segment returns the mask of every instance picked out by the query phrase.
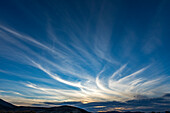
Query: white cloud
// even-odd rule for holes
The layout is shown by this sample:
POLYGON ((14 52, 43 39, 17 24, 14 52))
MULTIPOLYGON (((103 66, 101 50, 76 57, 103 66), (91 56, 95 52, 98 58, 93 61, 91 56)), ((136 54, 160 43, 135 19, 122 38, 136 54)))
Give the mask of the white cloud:
MULTIPOLYGON (((48 31, 49 35, 56 45, 51 47, 46 44, 34 39, 34 38, 18 32, 9 28, 0 25, 1 32, 0 36, 5 44, 0 46, 1 54, 5 53, 4 54, 8 56, 8 58, 22 64, 31 66, 43 72, 54 80, 58 83, 60 83, 67 88, 50 86, 47 87, 41 79, 40 79, 39 83, 35 83, 24 81, 22 83, 23 87, 15 83, 17 82, 11 82, 16 85, 17 90, 26 90, 29 92, 18 92, 14 90, 12 93, 16 92, 15 94, 27 100, 26 98, 36 98, 36 95, 39 95, 39 98, 48 100, 55 99, 59 101, 84 101, 88 102, 97 101, 108 101, 115 100, 124 101, 135 98, 133 96, 139 94, 148 96, 153 95, 156 89, 156 85, 160 84, 164 79, 156 77, 148 80, 146 76, 137 76, 142 74, 152 66, 147 66, 141 69, 134 71, 130 74, 124 73, 130 65, 126 64, 122 65, 119 69, 109 72, 114 72, 111 74, 107 72, 107 64, 111 63, 110 67, 115 66, 114 70, 118 66, 119 62, 114 60, 108 53, 106 56, 104 52, 111 51, 107 49, 110 48, 109 41, 109 34, 106 41, 100 42, 96 38, 96 42, 100 45, 94 45, 94 49, 89 50, 93 52, 92 54, 83 46, 79 42, 78 37, 73 37, 76 38, 74 44, 70 43, 73 49, 63 43, 57 39, 53 32, 48 31), (30 46, 31 45, 41 52, 36 52, 30 46), (11 51, 3 51, 4 47, 5 49, 11 51), (103 42, 105 44, 100 47, 103 42), (108 62, 106 63, 101 63, 103 62, 108 62), (61 49, 56 48, 60 47, 61 49), (93 67, 93 69, 89 69, 93 67), (75 79, 71 78, 77 78, 75 79)), ((6 73, 11 74, 9 71, 0 70, 1 73, 6 73)), ((27 77, 33 80, 39 78, 30 77, 27 74, 26 78, 27 77)), ((11 73, 17 76, 21 77, 22 75, 14 73, 11 73)), ((6 86, 7 90, 11 87, 6 86)), ((167 88, 161 91, 164 92, 167 88)))

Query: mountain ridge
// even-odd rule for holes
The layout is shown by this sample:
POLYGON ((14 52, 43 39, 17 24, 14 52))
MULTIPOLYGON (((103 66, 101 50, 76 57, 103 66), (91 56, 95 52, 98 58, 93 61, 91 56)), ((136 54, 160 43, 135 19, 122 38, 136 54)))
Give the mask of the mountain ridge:
POLYGON ((16 107, 16 106, 12 104, 1 99, 0 100, 0 109, 12 109, 16 107))
POLYGON ((63 106, 55 107, 45 108, 47 107, 36 107, 20 106, 16 106, 1 99, 0 100, 0 113, 4 113, 11 112, 15 113, 16 112, 25 113, 27 110, 27 113, 91 113, 83 109, 77 107, 64 105, 63 106))
MULTIPOLYGON (((16 106, 12 104, 1 99, 0 100, 0 113, 92 113, 90 112, 89 112, 83 109, 77 107, 66 105, 59 106, 55 107, 49 107, 51 108, 45 107, 39 107, 23 106, 16 106)), ((108 111, 104 112, 104 110, 102 113, 144 113, 146 112, 138 111, 127 111, 123 112, 117 111, 108 111)), ((161 113, 170 113, 169 111, 165 111, 163 112, 158 112, 161 113)), ((100 113, 102 112, 93 112, 96 113, 100 113)), ((153 112, 151 113, 155 113, 157 112, 153 112)))

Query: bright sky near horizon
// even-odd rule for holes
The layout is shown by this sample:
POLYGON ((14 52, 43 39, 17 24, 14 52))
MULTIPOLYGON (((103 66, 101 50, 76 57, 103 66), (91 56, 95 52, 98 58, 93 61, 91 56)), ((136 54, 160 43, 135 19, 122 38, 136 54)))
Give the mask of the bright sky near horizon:
POLYGON ((152 98, 157 98, 170 93, 170 13, 170 0, 4 0, 0 2, 0 98, 5 99, 17 105, 39 105, 44 102, 82 102, 82 103, 115 101, 124 102, 130 100, 152 98))

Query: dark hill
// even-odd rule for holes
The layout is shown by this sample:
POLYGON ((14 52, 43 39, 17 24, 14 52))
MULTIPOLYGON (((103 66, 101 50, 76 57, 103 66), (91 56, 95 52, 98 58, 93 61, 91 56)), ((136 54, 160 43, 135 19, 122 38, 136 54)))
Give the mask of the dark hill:
POLYGON ((1 99, 0 100, 0 107, 1 111, 3 109, 4 110, 9 109, 13 109, 17 106, 14 106, 14 105, 7 102, 1 99))
POLYGON ((19 106, 15 106, 1 99, 0 100, 0 113, 9 113, 10 110, 10 113, 91 113, 89 112, 88 112, 82 109, 75 107, 71 106, 67 106, 53 107, 49 108, 41 107, 33 107, 19 106))

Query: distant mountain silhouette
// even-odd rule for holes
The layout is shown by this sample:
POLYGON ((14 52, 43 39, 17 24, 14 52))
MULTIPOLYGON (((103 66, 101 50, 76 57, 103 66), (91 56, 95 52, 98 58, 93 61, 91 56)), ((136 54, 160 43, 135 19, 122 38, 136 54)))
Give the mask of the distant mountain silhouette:
MULTIPOLYGON (((57 107, 53 107, 49 108, 45 107, 34 107, 20 106, 16 106, 1 99, 0 100, 0 113, 91 113, 87 111, 76 107, 70 106, 65 105, 57 107)), ((145 113, 143 112, 133 112, 129 111, 123 112, 113 111, 109 111, 107 112, 101 112, 104 113, 145 113)), ((170 113, 169 111, 164 111, 166 112, 161 112, 164 113, 170 113)), ((155 113, 157 112, 153 112, 151 113, 155 113)))
POLYGON ((1 99, 0 100, 0 107, 1 111, 3 109, 13 109, 17 107, 15 106, 14 105, 7 102, 1 99))
POLYGON ((41 107, 34 107, 18 106, 14 106, 14 105, 7 102, 1 99, 0 100, 0 113, 8 113, 10 110, 10 113, 16 113, 14 112, 19 113, 17 112, 22 113, 91 113, 89 112, 88 112, 82 109, 76 107, 70 106, 68 106, 64 105, 66 106, 54 107, 49 108, 41 107))

